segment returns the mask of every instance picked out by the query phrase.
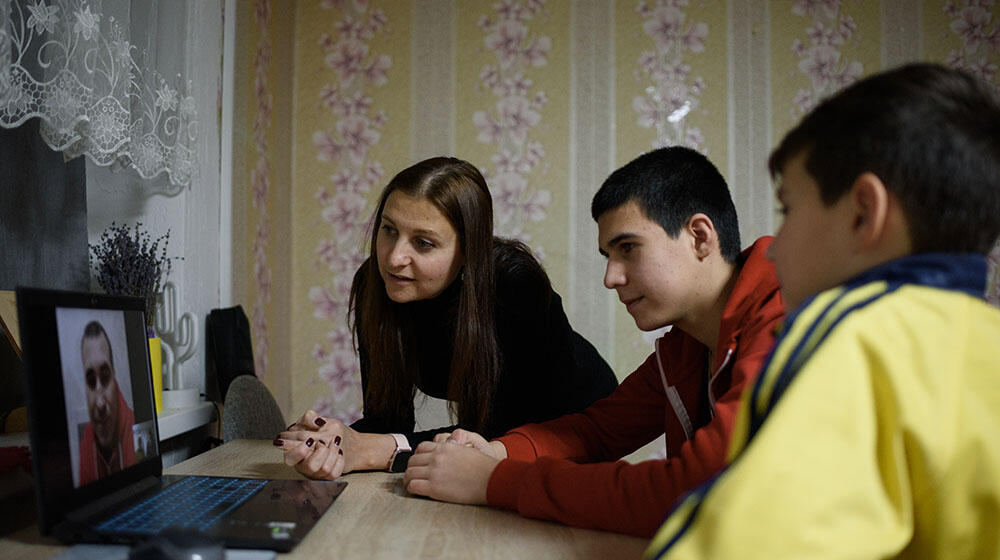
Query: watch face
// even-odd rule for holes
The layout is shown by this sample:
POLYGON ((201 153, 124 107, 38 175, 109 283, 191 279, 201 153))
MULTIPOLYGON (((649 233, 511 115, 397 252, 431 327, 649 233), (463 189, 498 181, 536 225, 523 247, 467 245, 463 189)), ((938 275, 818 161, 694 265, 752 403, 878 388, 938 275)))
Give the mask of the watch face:
POLYGON ((391 468, 391 472, 404 472, 408 463, 409 458, 413 455, 413 451, 398 451, 394 457, 391 468))

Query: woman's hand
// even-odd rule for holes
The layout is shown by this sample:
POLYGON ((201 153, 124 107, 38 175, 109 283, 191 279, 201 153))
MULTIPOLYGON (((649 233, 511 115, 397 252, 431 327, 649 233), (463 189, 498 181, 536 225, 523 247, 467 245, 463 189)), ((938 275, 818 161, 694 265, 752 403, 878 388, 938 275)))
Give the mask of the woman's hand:
POLYGON ((312 410, 309 410, 304 414, 295 422, 288 427, 285 431, 302 430, 317 431, 325 425, 327 424, 327 420, 312 410))
POLYGON ((357 432, 337 420, 323 418, 313 411, 309 410, 275 439, 274 444, 284 451, 284 462, 306 476, 317 479, 334 479, 352 470, 353 465, 346 460, 345 447, 349 452, 351 448, 345 440, 348 431, 354 436, 357 432))
MULTIPOLYGON (((284 462, 309 478, 330 480, 335 479, 347 472, 344 452, 340 446, 317 437, 309 436, 307 431, 299 431, 305 439, 279 438, 274 441, 275 445, 281 447, 284 452, 284 462)), ((296 432, 283 432, 283 436, 296 432)))
POLYGON ((370 434, 358 432, 340 421, 322 417, 310 410, 275 439, 274 444, 284 450, 284 462, 306 476, 319 479, 334 479, 344 474, 358 470, 384 469, 395 448, 395 440, 387 434, 370 434))

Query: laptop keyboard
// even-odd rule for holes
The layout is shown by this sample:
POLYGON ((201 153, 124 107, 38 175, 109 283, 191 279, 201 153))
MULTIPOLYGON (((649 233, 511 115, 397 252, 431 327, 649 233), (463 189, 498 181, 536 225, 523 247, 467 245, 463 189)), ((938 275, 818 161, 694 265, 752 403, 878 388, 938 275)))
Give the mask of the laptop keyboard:
POLYGON ((267 480, 189 476, 169 486, 155 495, 132 506, 97 525, 96 530, 103 532, 154 534, 168 527, 181 527, 203 531, 247 500, 268 482, 267 480))

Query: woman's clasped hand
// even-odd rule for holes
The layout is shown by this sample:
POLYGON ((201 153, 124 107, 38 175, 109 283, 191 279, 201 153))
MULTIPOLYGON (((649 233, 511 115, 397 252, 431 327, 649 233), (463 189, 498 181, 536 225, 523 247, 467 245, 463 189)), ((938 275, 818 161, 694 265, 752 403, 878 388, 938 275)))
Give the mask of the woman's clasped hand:
POLYGON ((384 464, 375 464, 373 457, 390 453, 395 441, 385 434, 373 434, 361 433, 340 421, 319 416, 316 412, 310 410, 275 438, 273 444, 283 450, 285 464, 293 467, 305 476, 316 479, 333 479, 353 471, 385 468, 384 464), (389 449, 379 453, 379 448, 389 449))

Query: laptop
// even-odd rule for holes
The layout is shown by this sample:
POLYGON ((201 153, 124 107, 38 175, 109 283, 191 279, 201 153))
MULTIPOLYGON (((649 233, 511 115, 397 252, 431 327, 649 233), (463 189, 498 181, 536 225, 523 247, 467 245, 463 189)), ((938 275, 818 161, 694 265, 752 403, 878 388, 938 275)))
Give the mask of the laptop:
POLYGON ((17 288, 16 295, 24 364, 24 383, 40 532, 68 543, 135 543, 170 530, 195 530, 232 548, 268 549, 286 553, 299 543, 345 488, 344 481, 268 480, 226 477, 164 475, 155 409, 143 299, 139 298, 25 288, 17 288))

